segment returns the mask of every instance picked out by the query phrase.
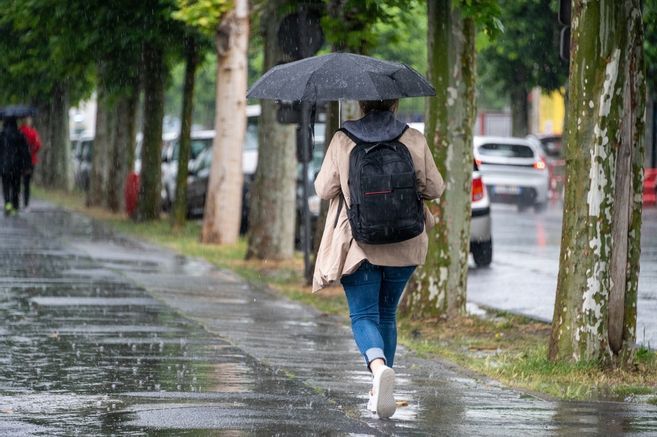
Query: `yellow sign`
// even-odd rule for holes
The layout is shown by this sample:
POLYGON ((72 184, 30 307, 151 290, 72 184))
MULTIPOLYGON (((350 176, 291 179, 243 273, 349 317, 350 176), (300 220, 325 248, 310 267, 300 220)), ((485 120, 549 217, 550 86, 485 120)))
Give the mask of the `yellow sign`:
POLYGON ((539 130, 538 134, 562 134, 564 121, 565 109, 565 105, 562 91, 554 91, 549 94, 541 93, 539 100, 539 130))

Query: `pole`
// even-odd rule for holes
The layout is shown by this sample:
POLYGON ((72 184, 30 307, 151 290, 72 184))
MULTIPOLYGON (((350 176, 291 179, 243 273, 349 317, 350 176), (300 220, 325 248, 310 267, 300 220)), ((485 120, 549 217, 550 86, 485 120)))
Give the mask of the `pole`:
POLYGON ((301 105, 301 119, 302 141, 302 195, 303 199, 302 202, 303 238, 304 262, 304 277, 310 285, 312 278, 312 273, 310 270, 310 252, 311 248, 310 235, 310 213, 308 203, 308 163, 310 158, 309 153, 309 132, 310 122, 309 118, 310 106, 308 102, 302 100, 301 105))

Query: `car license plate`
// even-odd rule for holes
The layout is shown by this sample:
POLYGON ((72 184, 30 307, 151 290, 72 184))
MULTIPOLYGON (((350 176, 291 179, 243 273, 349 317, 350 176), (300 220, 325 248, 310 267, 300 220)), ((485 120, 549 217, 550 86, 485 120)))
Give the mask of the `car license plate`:
POLYGON ((506 185, 497 185, 495 186, 494 187, 494 193, 497 194, 519 194, 520 192, 520 187, 516 186, 506 185))

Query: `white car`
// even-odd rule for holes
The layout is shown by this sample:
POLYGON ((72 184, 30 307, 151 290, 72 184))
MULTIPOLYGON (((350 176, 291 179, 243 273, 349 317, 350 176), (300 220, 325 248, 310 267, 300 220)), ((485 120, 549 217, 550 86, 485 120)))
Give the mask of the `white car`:
POLYGON ((544 208, 548 200, 549 176, 548 166, 542 151, 535 143, 523 138, 474 136, 474 155, 492 202, 515 203, 519 210, 532 206, 538 211, 544 208))
MULTIPOLYGON (((475 263, 479 267, 486 267, 491 264, 493 251, 492 244, 492 226, 490 206, 490 199, 481 175, 475 161, 473 169, 471 195, 472 203, 472 209, 470 235, 470 252, 472 253, 475 263)), ((409 127, 419 130, 420 132, 424 132, 424 123, 409 123, 409 127)))
POLYGON ((471 193, 472 201, 472 206, 470 236, 470 252, 472 253, 475 263, 479 267, 486 267, 491 264, 493 251, 492 243, 490 203, 490 199, 481 175, 475 162, 472 177, 472 189, 471 193))

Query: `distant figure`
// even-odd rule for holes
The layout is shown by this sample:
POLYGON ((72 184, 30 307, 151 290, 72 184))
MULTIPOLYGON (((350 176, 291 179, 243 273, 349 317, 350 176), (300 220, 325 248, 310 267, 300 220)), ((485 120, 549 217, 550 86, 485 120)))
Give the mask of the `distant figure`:
POLYGON ((31 178, 34 172, 34 169, 38 161, 38 157, 37 155, 41 147, 41 140, 37 131, 32 125, 32 121, 31 117, 25 117, 19 129, 27 141, 31 158, 29 167, 24 171, 23 178, 23 188, 24 208, 29 207, 30 193, 30 188, 31 178))
POLYGON ((27 168, 31 166, 31 158, 28 145, 24 135, 18 130, 16 118, 6 118, 0 133, 0 170, 3 188, 3 192, 5 203, 4 207, 5 215, 15 214, 19 208, 19 198, 21 181, 21 177, 27 168))

